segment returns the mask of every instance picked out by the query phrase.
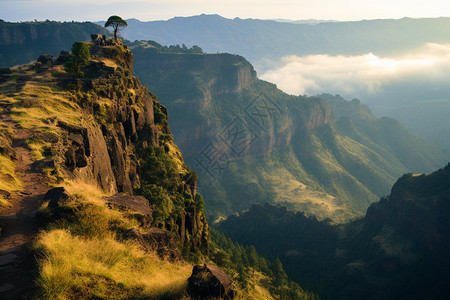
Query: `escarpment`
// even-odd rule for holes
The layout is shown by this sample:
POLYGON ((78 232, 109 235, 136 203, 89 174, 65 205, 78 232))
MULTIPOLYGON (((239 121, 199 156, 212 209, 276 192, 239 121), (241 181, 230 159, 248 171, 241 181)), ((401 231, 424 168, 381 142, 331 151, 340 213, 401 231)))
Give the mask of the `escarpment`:
POLYGON ((153 42, 137 41, 129 44, 133 49, 136 60, 134 71, 144 84, 158 95, 161 102, 168 107, 171 114, 170 126, 175 134, 175 140, 182 150, 187 161, 202 174, 200 184, 203 192, 210 200, 210 211, 222 216, 246 209, 254 202, 282 203, 293 209, 303 211, 321 218, 330 218, 340 221, 347 220, 353 216, 361 216, 369 205, 388 192, 397 177, 406 172, 437 168, 446 158, 439 149, 411 134, 398 123, 376 118, 371 111, 357 100, 347 101, 338 95, 298 96, 285 94, 273 84, 258 79, 250 63, 240 56, 220 53, 214 54, 201 53, 197 48, 166 47, 153 42))
MULTIPOLYGON (((43 116, 41 120, 55 131, 52 132, 35 132, 34 137, 38 143, 48 144, 49 151, 48 157, 35 162, 44 169, 51 169, 56 184, 68 180, 96 185, 108 194, 133 195, 142 195, 147 199, 152 210, 152 225, 173 234, 183 249, 207 252, 209 246, 208 227, 204 213, 204 208, 199 206, 201 196, 196 193, 197 176, 184 162, 180 151, 173 141, 167 121, 168 117, 167 109, 158 102, 157 98, 144 87, 132 73, 133 57, 131 52, 120 42, 109 41, 107 45, 89 45, 91 60, 80 69, 84 75, 78 78, 69 76, 62 69, 61 61, 71 60, 72 56, 62 52, 59 58, 42 60, 30 66, 31 69, 43 70, 40 74, 46 78, 54 78, 53 84, 58 87, 61 96, 54 96, 55 105, 65 105, 61 112, 51 116, 43 116)), ((35 108, 42 109, 51 104, 43 98, 35 108)), ((42 85, 31 76, 25 85, 42 85)))

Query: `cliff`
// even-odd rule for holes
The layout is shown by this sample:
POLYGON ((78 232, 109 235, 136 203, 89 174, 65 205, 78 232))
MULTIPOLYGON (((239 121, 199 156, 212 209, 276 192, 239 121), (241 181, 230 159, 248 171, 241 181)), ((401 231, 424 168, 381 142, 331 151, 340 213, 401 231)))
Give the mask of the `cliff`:
POLYGON ((390 195, 371 205, 367 210, 365 217, 343 225, 335 226, 288 210, 284 207, 277 207, 269 204, 252 206, 249 211, 230 217, 217 227, 239 242, 246 244, 253 244, 261 252, 279 256, 285 265, 287 273, 303 286, 317 292, 325 299, 421 299, 425 298, 446 299, 449 295, 445 284, 449 279, 447 272, 450 240, 448 215, 450 206, 450 165, 429 174, 405 174, 393 185, 390 195))
MULTIPOLYGON (((1 276, 2 288, 0 294, 4 299, 23 297, 28 293, 34 293, 32 284, 36 279, 32 260, 34 256, 27 250, 33 245, 41 255, 39 262, 42 266, 53 262, 45 259, 53 255, 56 262, 69 258, 57 250, 68 245, 73 256, 80 260, 108 256, 107 252, 128 253, 121 264, 130 259, 136 271, 135 262, 140 261, 149 267, 140 273, 122 276, 152 276, 149 257, 155 253, 155 263, 160 263, 168 271, 177 267, 175 273, 187 280, 189 265, 183 262, 183 258, 200 260, 207 256, 209 249, 209 229, 205 216, 203 198, 196 192, 197 176, 184 162, 180 151, 173 141, 167 121, 167 109, 132 75, 133 55, 122 43, 109 40, 106 46, 88 44, 91 58, 81 69, 85 76, 75 78, 66 71, 63 63, 73 59, 71 54, 63 53, 58 57, 43 55, 34 63, 9 69, 2 73, 0 144, 0 192, 1 212, 0 219, 1 233, 0 244, 2 264, 5 268, 1 276), (79 258, 79 245, 98 253, 79 258), (91 238, 111 246, 98 247, 90 243, 91 238), (66 240, 60 245, 53 238, 66 240), (180 268, 170 264, 184 263, 180 268), (24 288, 18 289, 15 284, 20 284, 24 288), (23 237, 17 243, 17 235, 23 237), (38 232, 45 226, 47 230, 38 232)), ((84 289, 73 282, 67 284, 72 288, 61 293, 76 294, 81 298, 91 298, 101 282, 94 274, 83 278, 95 283, 92 289, 84 289)), ((141 282, 127 290, 118 278, 109 277, 107 285, 121 289, 130 297, 149 295, 143 286, 153 286, 141 282)), ((39 269, 42 297, 57 297, 46 293, 45 284, 62 280, 46 274, 46 267, 39 269)), ((130 266, 124 265, 112 275, 130 271, 130 266)), ((64 278, 74 278, 85 271, 73 271, 73 275, 64 278)), ((167 292, 170 288, 163 286, 157 293, 167 292)), ((182 283, 176 291, 182 293, 185 289, 182 283)), ((96 264, 88 261, 85 266, 96 264)), ((73 268, 79 267, 67 262, 73 268)))
POLYGON ((282 204, 322 219, 329 217, 338 222, 362 215, 370 204, 387 193, 397 177, 406 172, 431 170, 445 162, 445 155, 435 146, 409 132, 399 123, 389 118, 377 119, 369 109, 357 100, 348 101, 340 97, 325 94, 312 97, 287 95, 272 84, 258 79, 251 64, 241 56, 226 54, 206 54, 193 47, 162 46, 153 41, 128 43, 135 53, 135 73, 147 87, 159 95, 160 102, 168 107, 172 117, 169 122, 177 142, 191 166, 200 173, 200 190, 210 201, 210 212, 213 218, 222 217, 247 208, 253 203, 267 202, 282 204))

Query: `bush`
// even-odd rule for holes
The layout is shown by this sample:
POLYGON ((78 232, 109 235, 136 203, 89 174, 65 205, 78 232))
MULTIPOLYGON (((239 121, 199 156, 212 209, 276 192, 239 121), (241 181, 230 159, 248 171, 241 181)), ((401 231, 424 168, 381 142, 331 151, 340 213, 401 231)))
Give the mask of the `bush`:
POLYGON ((90 56, 89 47, 83 42, 75 42, 72 47, 72 52, 73 56, 72 60, 68 62, 64 65, 66 69, 72 76, 76 77, 80 77, 84 76, 84 74, 81 70, 82 66, 86 65, 90 58, 90 56))

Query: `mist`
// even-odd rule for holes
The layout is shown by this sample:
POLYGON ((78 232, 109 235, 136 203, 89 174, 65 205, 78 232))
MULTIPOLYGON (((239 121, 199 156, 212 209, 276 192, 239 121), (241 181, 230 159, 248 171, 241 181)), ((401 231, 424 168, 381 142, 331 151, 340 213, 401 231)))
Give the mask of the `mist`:
POLYGON ((414 102, 450 98, 450 44, 440 44, 428 43, 422 47, 401 55, 393 57, 382 57, 370 53, 354 56, 344 56, 318 55, 298 56, 292 55, 281 58, 278 62, 274 62, 260 77, 265 80, 274 83, 286 93, 298 95, 313 95, 323 93, 339 94, 347 98, 358 98, 365 103, 375 106, 396 106, 414 103, 414 102))

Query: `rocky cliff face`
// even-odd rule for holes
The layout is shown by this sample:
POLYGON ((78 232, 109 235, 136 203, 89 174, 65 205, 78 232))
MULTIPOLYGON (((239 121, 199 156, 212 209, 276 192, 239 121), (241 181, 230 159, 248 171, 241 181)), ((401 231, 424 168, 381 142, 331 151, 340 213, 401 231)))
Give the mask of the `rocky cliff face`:
POLYGON ((172 51, 170 47, 143 46, 136 42, 131 44, 136 58, 134 71, 144 84, 157 94, 170 111, 172 116, 170 123, 175 135, 175 141, 179 144, 189 163, 200 172, 205 195, 210 199, 211 211, 218 210, 220 215, 246 209, 253 203, 266 201, 282 203, 292 208, 316 215, 320 218, 330 217, 340 221, 356 216, 362 216, 369 205, 388 192, 397 177, 404 173, 417 170, 431 170, 445 162, 444 155, 440 150, 410 133, 397 122, 383 119, 378 120, 369 109, 357 101, 347 101, 338 96, 324 95, 311 97, 286 95, 273 84, 257 79, 252 67, 244 58, 235 55, 219 54, 189 53, 189 49, 172 51))
MULTIPOLYGON (((158 96, 170 106, 170 111, 175 115, 183 114, 196 122, 186 122, 181 118, 177 118, 171 121, 173 127, 178 129, 176 138, 186 156, 197 155, 204 145, 204 141, 214 139, 224 131, 233 121, 237 117, 242 118, 242 123, 252 131, 244 138, 251 140, 258 135, 258 141, 250 143, 243 155, 255 155, 270 152, 275 149, 286 147, 297 130, 302 131, 308 131, 329 123, 331 119, 331 111, 324 101, 315 99, 315 104, 310 101, 304 101, 301 105, 304 109, 295 114, 288 113, 285 104, 281 104, 278 100, 279 95, 267 95, 263 93, 264 88, 258 79, 252 65, 244 57, 224 53, 218 54, 199 54, 189 55, 174 53, 160 53, 158 50, 138 47, 133 50, 137 58, 135 62, 136 73, 146 85, 157 92, 158 96), (175 88, 167 88, 170 82, 176 82, 175 88), (219 118, 210 118, 212 114, 216 114, 219 118), (174 103, 171 99, 178 99, 174 103)), ((268 83, 263 83, 268 86, 276 87, 268 83)))
MULTIPOLYGON (((67 90, 69 97, 67 105, 78 105, 80 122, 69 122, 56 117, 48 118, 47 122, 57 127, 56 133, 39 133, 36 137, 52 144, 51 149, 52 159, 44 160, 46 164, 52 166, 62 179, 79 180, 97 185, 109 194, 122 193, 132 195, 137 191, 145 195, 151 203, 154 214, 160 214, 164 208, 165 215, 153 219, 158 220, 158 226, 170 230, 177 235, 180 243, 188 248, 208 250, 208 226, 202 209, 197 208, 195 201, 197 179, 184 163, 181 153, 173 142, 167 120, 167 109, 158 102, 156 97, 147 90, 132 73, 133 59, 132 53, 119 42, 108 46, 90 45, 91 60, 83 69, 85 76, 81 78, 69 78, 62 76, 57 82, 62 90, 67 90), (148 190, 160 190, 164 195, 158 198, 148 190), (153 172, 159 172, 156 176, 147 175, 153 172)), ((57 61, 40 59, 36 66, 49 73, 62 67, 58 61, 64 60, 61 56, 57 61)))

